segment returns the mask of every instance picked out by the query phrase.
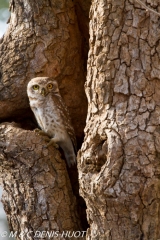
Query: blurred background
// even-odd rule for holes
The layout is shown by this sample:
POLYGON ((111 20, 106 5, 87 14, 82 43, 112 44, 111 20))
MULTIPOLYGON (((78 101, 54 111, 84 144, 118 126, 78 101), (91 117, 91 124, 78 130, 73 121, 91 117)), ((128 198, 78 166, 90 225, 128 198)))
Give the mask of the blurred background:
MULTIPOLYGON (((9 18, 10 13, 9 12, 8 7, 9 9, 9 0, 0 0, 0 38, 2 37, 5 32, 7 28, 7 22, 9 18)), ((0 239, 6 240, 10 240, 14 238, 10 238, 7 236, 2 238, 1 234, 5 231, 7 231, 9 235, 8 225, 5 212, 4 211, 3 206, 1 200, 2 194, 2 190, 3 192, 1 185, 0 188, 0 239)))
POLYGON ((8 9, 9 5, 9 0, 0 0, 0 36, 1 38, 7 28, 7 23, 6 23, 8 19, 10 14, 8 9))

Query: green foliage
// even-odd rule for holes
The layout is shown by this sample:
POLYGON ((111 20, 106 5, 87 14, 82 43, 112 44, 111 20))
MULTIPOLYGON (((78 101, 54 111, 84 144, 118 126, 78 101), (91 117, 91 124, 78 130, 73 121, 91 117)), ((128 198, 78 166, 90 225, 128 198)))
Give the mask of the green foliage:
POLYGON ((0 0, 0 20, 4 22, 6 22, 8 20, 9 14, 8 7, 9 9, 9 1, 7 0, 0 0))
POLYGON ((3 8, 8 8, 9 6, 9 0, 0 0, 0 9, 3 8))

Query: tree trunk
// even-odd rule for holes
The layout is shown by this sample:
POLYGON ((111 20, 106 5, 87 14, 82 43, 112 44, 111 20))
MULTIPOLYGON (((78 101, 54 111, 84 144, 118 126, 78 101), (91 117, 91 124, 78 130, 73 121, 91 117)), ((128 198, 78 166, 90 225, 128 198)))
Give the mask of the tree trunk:
POLYGON ((61 158, 59 152, 51 146, 47 150, 45 140, 41 137, 32 131, 27 130, 23 130, 15 124, 11 123, 4 123, 0 125, 1 135, 1 152, 0 157, 1 165, 0 170, 4 188, 3 197, 3 201, 11 232, 11 236, 15 236, 18 239, 22 239, 27 240, 36 239, 38 240, 43 238, 41 234, 43 233, 46 239, 50 239, 49 236, 53 239, 66 239, 67 230, 72 237, 73 231, 80 231, 82 230, 76 207, 76 201, 72 191, 69 178, 66 170, 65 163, 61 158))
MULTIPOLYGON (((85 140, 79 153, 78 162, 80 192, 87 204, 87 216, 90 227, 87 232, 87 240, 160 240, 159 220, 160 216, 160 163, 160 120, 159 116, 160 108, 160 66, 159 61, 160 53, 160 31, 158 14, 144 8, 144 3, 155 11, 160 12, 159 0, 145 1, 141 4, 134 0, 112 0, 93 0, 90 11, 90 49, 88 57, 87 80, 85 87, 88 103, 87 123, 85 129, 85 140)), ((9 28, 1 41, 0 50, 0 121, 13 120, 21 123, 17 125, 12 123, 1 123, 0 140, 1 176, 4 188, 3 201, 11 230, 17 233, 17 239, 40 239, 44 236, 35 235, 48 230, 53 239, 67 239, 61 235, 67 231, 81 231, 79 239, 83 238, 82 224, 77 213, 77 204, 72 190, 76 181, 74 170, 70 171, 72 183, 71 187, 67 171, 58 150, 52 147, 46 148, 45 139, 37 135, 32 130, 36 125, 30 110, 26 93, 26 85, 31 78, 37 76, 51 76, 57 79, 59 84, 61 93, 69 108, 80 146, 82 140, 87 106, 83 88, 85 78, 88 43, 88 14, 90 1, 75 0, 75 7, 72 0, 24 1, 13 0, 10 5, 11 15, 9 28), (59 234, 57 238, 55 231, 59 234)), ((45 235, 45 239, 49 239, 49 235, 45 235)), ((78 186, 76 182, 76 192, 78 186)))
MULTIPOLYGON (((160 239, 160 230, 159 226, 160 218, 160 144, 160 120, 159 116, 160 112, 160 64, 159 60, 160 54, 160 31, 158 14, 148 11, 141 5, 134 0, 124 1, 125 0, 113 1, 93 0, 90 12, 90 48, 88 60, 88 64, 87 81, 85 87, 89 105, 88 107, 87 124, 85 128, 85 138, 79 156, 79 169, 80 191, 86 202, 87 206, 87 215, 90 227, 87 232, 87 239, 98 240, 153 240, 160 239)), ((146 1, 146 4, 150 3, 149 7, 160 12, 160 4, 158 0, 153 1, 146 1)))
MULTIPOLYGON (((42 239, 44 236, 37 236, 39 230, 41 235, 45 230, 50 232, 47 234, 52 234, 52 239, 66 239, 67 233, 69 238, 73 235, 72 240, 80 234, 80 238, 84 239, 84 233, 82 230, 86 229, 85 203, 78 195, 78 183, 77 168, 66 169, 65 164, 57 150, 52 147, 47 148, 44 138, 37 135, 32 131, 37 125, 30 109, 26 91, 26 87, 31 78, 39 76, 46 76, 55 78, 58 82, 61 94, 69 109, 79 146, 83 138, 83 132, 87 109, 87 102, 84 90, 85 75, 84 64, 84 59, 82 55, 82 41, 75 12, 75 7, 72 0, 43 0, 39 1, 25 0, 12 0, 10 3, 11 17, 9 26, 3 38, 0 38, 0 120, 2 124, 0 127, 0 163, 1 177, 4 189, 3 198, 3 202, 9 223, 10 228, 16 235, 17 239, 42 239), (54 231, 57 231, 58 237, 54 235, 54 231), (17 122, 18 125, 6 122, 17 122), (76 232, 74 237, 74 231, 81 231, 80 233, 76 232), (61 238, 61 234, 65 234, 61 238), (70 180, 72 184, 71 188, 70 180)), ((49 239, 48 235, 45 239, 49 239)))
POLYGON ((58 82, 61 93, 69 109, 78 139, 82 138, 86 115, 87 107, 87 103, 84 91, 84 85, 85 79, 81 46, 82 42, 74 7, 72 0, 47 0, 37 1, 27 0, 27 2, 23 0, 13 0, 10 4, 11 15, 10 22, 8 29, 1 41, 0 50, 0 119, 11 118, 15 120, 15 116, 20 118, 24 118, 29 115, 29 109, 28 98, 26 92, 26 87, 31 78, 38 76, 43 76, 54 77, 58 82))

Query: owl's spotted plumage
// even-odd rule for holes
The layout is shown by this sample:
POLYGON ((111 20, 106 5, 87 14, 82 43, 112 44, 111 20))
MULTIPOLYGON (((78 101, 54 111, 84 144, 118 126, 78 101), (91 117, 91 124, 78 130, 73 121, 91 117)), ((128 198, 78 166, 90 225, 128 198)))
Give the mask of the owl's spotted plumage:
POLYGON ((67 162, 68 166, 74 165, 76 162, 76 157, 75 153, 76 149, 76 140, 74 130, 71 124, 69 113, 64 103, 60 94, 57 82, 53 78, 43 77, 36 77, 31 80, 28 84, 27 88, 27 92, 29 99, 31 108, 41 129, 56 143, 63 149, 67 162))

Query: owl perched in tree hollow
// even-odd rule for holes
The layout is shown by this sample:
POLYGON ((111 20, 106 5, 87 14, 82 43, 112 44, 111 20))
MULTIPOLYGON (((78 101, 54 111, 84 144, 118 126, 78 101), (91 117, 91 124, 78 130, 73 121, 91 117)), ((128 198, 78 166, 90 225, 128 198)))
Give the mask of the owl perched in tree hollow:
POLYGON ((46 77, 36 77, 31 80, 28 84, 27 89, 27 93, 29 98, 30 106, 42 131, 46 133, 51 139, 50 143, 53 142, 61 147, 63 151, 69 167, 72 165, 76 164, 76 157, 75 153, 76 149, 76 140, 74 130, 71 124, 69 113, 66 107, 60 94, 58 86, 57 81, 52 78, 46 77))

